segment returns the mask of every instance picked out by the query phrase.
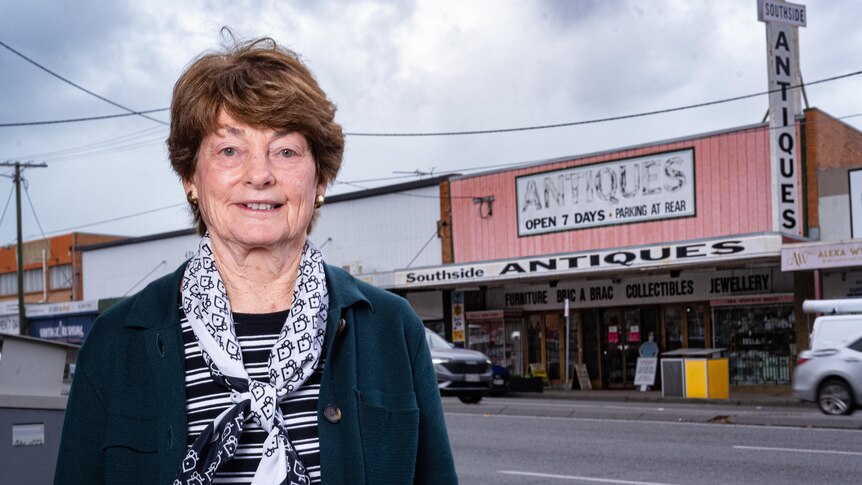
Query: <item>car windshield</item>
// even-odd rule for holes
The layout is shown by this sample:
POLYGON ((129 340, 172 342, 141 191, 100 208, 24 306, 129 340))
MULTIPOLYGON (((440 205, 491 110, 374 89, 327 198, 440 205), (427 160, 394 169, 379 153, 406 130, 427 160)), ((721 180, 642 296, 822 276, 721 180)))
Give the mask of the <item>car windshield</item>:
POLYGON ((452 348, 452 345, 444 339, 435 333, 431 331, 426 331, 426 336, 428 344, 431 349, 448 349, 452 348))

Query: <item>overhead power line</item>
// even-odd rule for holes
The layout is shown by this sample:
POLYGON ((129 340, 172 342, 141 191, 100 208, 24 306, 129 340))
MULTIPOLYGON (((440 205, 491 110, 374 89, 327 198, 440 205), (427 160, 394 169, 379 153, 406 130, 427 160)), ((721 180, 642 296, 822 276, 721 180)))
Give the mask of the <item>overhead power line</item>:
POLYGON ((94 222, 81 225, 68 227, 50 231, 44 234, 55 234, 79 229, 117 221, 131 218, 178 207, 189 205, 185 202, 170 205, 148 210, 135 213, 94 222))
POLYGON ((28 187, 29 183, 28 183, 27 179, 22 178, 23 185, 26 197, 29 204, 35 220, 40 231, 44 239, 47 239, 44 232, 34 206, 30 197, 28 187))
MULTIPOLYGON (((170 110, 167 108, 157 108, 159 109, 154 109, 109 115, 105 115, 55 120, 42 121, 26 122, 0 123, 0 128, 5 127, 18 127, 44 125, 59 124, 91 121, 127 117, 129 116, 142 115, 170 110)), ((165 122, 159 122, 163 124, 168 124, 165 122)))
POLYGON ((18 155, 10 158, 43 159, 53 157, 63 156, 86 152, 111 146, 114 146, 143 138, 149 138, 155 135, 159 136, 163 140, 167 127, 161 126, 154 126, 145 129, 91 143, 63 148, 47 152, 32 153, 25 155, 18 155))
MULTIPOLYGON (((524 161, 454 168, 439 172, 435 175, 442 176, 462 175, 467 173, 487 170, 526 167, 543 163, 551 163, 548 161, 524 161)), ((380 186, 370 187, 359 184, 367 182, 389 181, 387 180, 414 177, 421 170, 417 170, 408 175, 349 181, 342 181, 336 180, 333 184, 348 186, 363 190, 372 190, 380 186)), ((776 128, 767 125, 744 128, 736 131, 747 132, 770 131, 785 128, 781 127, 776 128)), ((425 198, 439 198, 441 196, 398 192, 393 194, 406 197, 425 198)), ((585 155, 574 155, 570 158, 556 160, 554 164, 568 160, 572 161, 588 157, 595 156, 595 153, 585 155)), ((862 113, 834 117, 840 120, 861 117, 862 113)), ((453 199, 475 199, 473 196, 450 196, 453 199)), ((807 126, 812 126, 817 123, 813 121, 806 121, 807 126)), ((342 195, 356 191, 337 194, 342 195)), ((656 142, 661 145, 664 142, 656 142)))
POLYGON ((114 106, 124 110, 133 115, 138 115, 150 120, 165 125, 169 123, 149 116, 141 112, 137 111, 115 102, 88 89, 62 76, 48 68, 42 65, 13 48, 0 40, 0 45, 26 61, 56 78, 94 97, 114 106))
POLYGON ((2 226, 2 223, 5 219, 5 215, 6 215, 9 204, 15 191, 15 187, 13 184, 3 210, 2 215, 0 215, 0 226, 2 226))
MULTIPOLYGON (((422 137, 457 136, 507 133, 548 129, 593 124, 637 118, 669 113, 716 105, 743 100, 779 92, 781 88, 766 91, 689 105, 610 117, 561 123, 508 128, 477 130, 433 132, 345 132, 345 136, 368 137, 422 137)), ((0 123, 0 128, 56 124, 100 120, 166 111, 171 108, 161 108, 120 114, 56 120, 24 122, 0 123)), ((861 70, 845 74, 822 79, 797 85, 788 86, 789 90, 838 80, 855 76, 862 74, 861 70)))
MULTIPOLYGON (((373 133, 354 132, 344 134, 351 136, 374 137, 423 137, 472 135, 505 133, 567 127, 608 122, 649 116, 699 108, 753 98, 781 91, 782 87, 776 89, 728 98, 677 107, 603 118, 570 122, 521 127, 481 130, 437 132, 373 133)), ((788 86, 789 89, 797 89, 803 87, 837 80, 862 74, 862 70, 811 82, 788 86)))

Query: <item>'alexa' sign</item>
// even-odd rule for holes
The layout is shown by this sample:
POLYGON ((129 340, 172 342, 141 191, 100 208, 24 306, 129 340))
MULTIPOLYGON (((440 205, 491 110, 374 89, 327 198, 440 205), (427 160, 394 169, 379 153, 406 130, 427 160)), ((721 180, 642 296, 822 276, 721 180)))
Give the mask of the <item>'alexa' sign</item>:
POLYGON ((695 216, 695 198, 694 149, 676 151, 573 167, 518 177, 516 183, 519 236, 524 236, 610 225, 695 216))

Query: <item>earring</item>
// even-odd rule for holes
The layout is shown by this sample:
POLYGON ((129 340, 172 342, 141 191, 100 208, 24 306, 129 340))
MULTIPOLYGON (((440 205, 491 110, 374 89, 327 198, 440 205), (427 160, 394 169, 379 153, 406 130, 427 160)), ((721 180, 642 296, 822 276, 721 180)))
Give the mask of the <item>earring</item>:
POLYGON ((315 209, 319 209, 324 203, 324 196, 320 194, 318 194, 315 199, 314 206, 315 209))
POLYGON ((198 199, 195 195, 194 196, 192 191, 187 192, 187 200, 190 205, 197 206, 198 204, 198 199))

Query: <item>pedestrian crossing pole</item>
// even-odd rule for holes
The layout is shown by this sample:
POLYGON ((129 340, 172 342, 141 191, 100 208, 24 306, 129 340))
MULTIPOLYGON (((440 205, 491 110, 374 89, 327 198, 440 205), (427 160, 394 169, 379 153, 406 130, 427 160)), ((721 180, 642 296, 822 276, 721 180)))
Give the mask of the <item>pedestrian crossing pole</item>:
POLYGON ((28 335, 29 331, 29 326, 27 325, 24 301, 23 266, 23 250, 22 227, 21 202, 21 174, 24 168, 45 168, 48 166, 44 163, 39 163, 14 161, 16 162, 1 162, 0 166, 15 168, 14 178, 16 194, 16 219, 17 241, 17 286, 18 302, 19 330, 21 335, 28 335))

